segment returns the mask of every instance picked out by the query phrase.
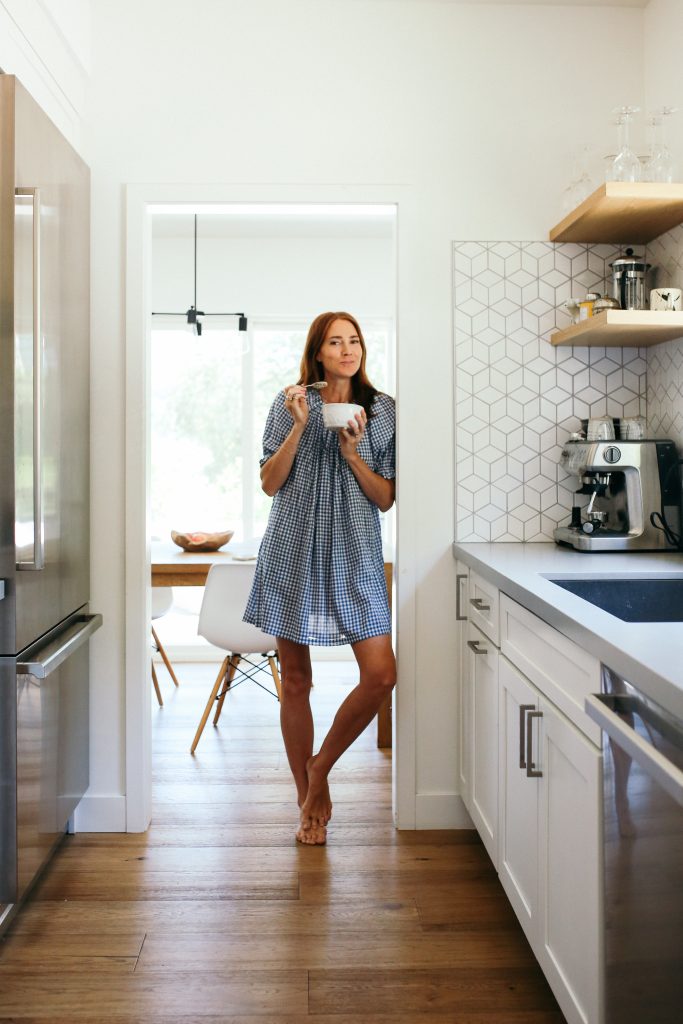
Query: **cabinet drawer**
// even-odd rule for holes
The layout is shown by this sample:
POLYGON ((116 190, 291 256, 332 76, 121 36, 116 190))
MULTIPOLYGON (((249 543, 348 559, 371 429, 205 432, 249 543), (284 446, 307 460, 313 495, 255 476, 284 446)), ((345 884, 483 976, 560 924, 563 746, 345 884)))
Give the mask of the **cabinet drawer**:
POLYGON ((503 594, 500 601, 501 651, 515 665, 586 735, 598 746, 601 741, 600 729, 584 712, 584 700, 588 694, 600 691, 600 664, 598 660, 541 619, 503 594))
POLYGON ((469 578, 467 609, 468 618, 498 647, 500 642, 499 593, 497 588, 476 573, 472 571, 469 578))

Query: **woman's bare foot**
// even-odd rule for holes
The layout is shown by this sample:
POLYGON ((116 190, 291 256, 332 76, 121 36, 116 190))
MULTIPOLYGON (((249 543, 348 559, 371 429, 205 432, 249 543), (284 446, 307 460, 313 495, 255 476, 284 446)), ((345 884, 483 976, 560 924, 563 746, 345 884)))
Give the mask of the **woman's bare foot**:
POLYGON ((326 833, 327 831, 325 826, 315 826, 301 823, 299 828, 296 833, 296 841, 304 845, 325 845, 326 841, 326 833))
POLYGON ((306 797, 301 809, 301 820, 304 825, 309 822, 314 826, 321 827, 327 825, 332 815, 332 807, 327 776, 316 770, 317 754, 308 759, 306 766, 306 771, 308 779, 308 789, 306 797))

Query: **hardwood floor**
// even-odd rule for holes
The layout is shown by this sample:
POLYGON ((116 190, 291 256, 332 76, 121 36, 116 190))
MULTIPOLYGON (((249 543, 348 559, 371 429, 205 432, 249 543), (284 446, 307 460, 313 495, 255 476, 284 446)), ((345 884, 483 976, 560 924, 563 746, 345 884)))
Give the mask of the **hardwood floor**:
MULTIPOLYGON (((154 819, 145 835, 80 834, 67 839, 0 947, 0 1021, 112 1024, 218 1024, 476 1024, 562 1024, 563 1018, 511 910, 477 834, 470 831, 396 832, 391 823, 391 752, 376 749, 374 725, 361 736, 335 770, 331 786, 335 810, 327 847, 300 847, 293 841, 296 822, 295 794, 282 747, 276 700, 250 683, 228 695, 218 731, 208 724, 193 760, 188 749, 215 673, 214 666, 180 666, 178 691, 160 669, 165 706, 154 710, 154 819)), ((355 667, 347 663, 318 664, 313 699, 318 734, 327 727, 339 702, 354 683, 355 667)))

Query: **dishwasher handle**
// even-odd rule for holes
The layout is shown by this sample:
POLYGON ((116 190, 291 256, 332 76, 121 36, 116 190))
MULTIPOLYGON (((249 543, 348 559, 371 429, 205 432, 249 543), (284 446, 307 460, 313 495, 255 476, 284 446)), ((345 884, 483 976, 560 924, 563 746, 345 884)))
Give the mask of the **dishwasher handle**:
POLYGON ((624 720, 614 709, 620 702, 620 695, 592 694, 586 697, 585 708, 587 713, 616 744, 632 757, 648 775, 652 777, 679 805, 683 806, 683 772, 659 752, 654 746, 647 742, 633 729, 624 720))
POLYGON ((102 615, 98 613, 92 615, 82 616, 70 625, 55 639, 47 643, 45 647, 35 652, 39 657, 30 660, 17 662, 16 669, 18 675, 30 675, 39 679, 45 679, 90 638, 93 633, 102 625, 102 615))

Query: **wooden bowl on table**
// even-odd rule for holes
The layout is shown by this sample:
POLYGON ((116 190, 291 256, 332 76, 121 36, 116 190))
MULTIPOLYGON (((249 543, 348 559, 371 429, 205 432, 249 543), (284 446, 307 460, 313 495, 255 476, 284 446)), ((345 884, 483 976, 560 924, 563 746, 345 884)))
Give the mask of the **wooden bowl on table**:
POLYGON ((171 537, 173 542, 187 552, 215 552, 228 543, 235 531, 229 531, 208 533, 204 532, 182 533, 172 530, 171 537))

